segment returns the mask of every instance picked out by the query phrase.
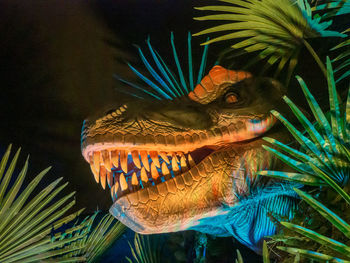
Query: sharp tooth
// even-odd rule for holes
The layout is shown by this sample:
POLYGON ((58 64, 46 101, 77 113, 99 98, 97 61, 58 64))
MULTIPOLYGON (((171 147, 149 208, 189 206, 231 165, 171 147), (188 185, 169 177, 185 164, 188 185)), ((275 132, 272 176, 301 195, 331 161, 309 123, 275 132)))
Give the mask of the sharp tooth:
POLYGON ((96 171, 94 164, 92 160, 92 159, 91 157, 90 163, 90 167, 93 174, 96 182, 99 183, 99 171, 96 171))
POLYGON ((135 186, 139 184, 136 173, 135 171, 132 176, 132 181, 131 179, 132 185, 134 185, 135 186))
POLYGON ((178 157, 177 157, 175 153, 173 153, 172 156, 172 162, 176 161, 174 162, 179 163, 178 157))
POLYGON ((173 159, 172 162, 172 169, 174 173, 180 172, 179 171, 179 167, 177 162, 173 159))
POLYGON ((122 169, 126 174, 128 171, 128 162, 127 164, 128 153, 126 151, 122 150, 120 152, 120 164, 122 169))
POLYGON ((121 173, 120 176, 119 181, 121 188, 122 191, 126 190, 127 188, 128 190, 128 185, 126 181, 125 177, 123 173, 121 173))
POLYGON ((116 169, 119 165, 119 151, 115 150, 116 151, 112 151, 111 154, 111 160, 115 168, 116 166, 116 169))
POLYGON ((190 167, 194 167, 196 165, 190 154, 188 154, 188 160, 190 167))
POLYGON ((102 159, 105 167, 110 173, 112 166, 110 158, 110 154, 109 151, 105 150, 103 150, 102 153, 102 159))
POLYGON ((163 162, 162 165, 162 172, 163 176, 169 175, 170 173, 168 168, 165 162, 163 162))
POLYGON ((121 112, 119 108, 116 112, 119 116, 122 112, 121 112))
POLYGON ((150 154, 150 156, 153 161, 153 163, 154 163, 156 167, 160 168, 160 165, 158 156, 158 152, 156 151, 151 151, 150 154))
POLYGON ((109 172, 108 170, 107 175, 107 182, 110 189, 113 183, 113 172, 109 172))
POLYGON ((95 170, 99 172, 100 166, 100 152, 98 151, 94 152, 93 153, 93 161, 95 169, 95 170))
POLYGON ((113 185, 110 190, 110 193, 113 200, 115 199, 114 196, 114 191, 115 185, 113 185))
POLYGON ((117 193, 119 188, 119 184, 117 181, 114 186, 114 193, 116 199, 117 197, 117 193))
POLYGON ((184 155, 182 155, 181 158, 180 163, 181 161, 181 171, 184 172, 188 170, 187 164, 186 163, 186 159, 184 155))
POLYGON ((171 162, 169 160, 166 153, 164 152, 159 152, 159 154, 164 161, 168 164, 171 162))
POLYGON ((100 169, 100 182, 103 189, 105 189, 106 185, 106 179, 107 171, 105 167, 103 166, 101 166, 100 169))
POLYGON ((132 154, 132 158, 134 163, 137 168, 141 169, 141 163, 139 158, 139 154, 138 151, 132 151, 131 154, 132 154))
POLYGON ((149 163, 148 159, 148 155, 146 151, 140 151, 140 154, 143 166, 144 166, 147 171, 150 171, 149 163))
POLYGON ((141 172, 141 180, 146 183, 148 182, 148 178, 145 168, 146 167, 142 167, 141 172))
POLYGON ((152 177, 154 180, 158 179, 159 175, 159 174, 156 167, 154 163, 152 161, 151 166, 151 173, 152 177))

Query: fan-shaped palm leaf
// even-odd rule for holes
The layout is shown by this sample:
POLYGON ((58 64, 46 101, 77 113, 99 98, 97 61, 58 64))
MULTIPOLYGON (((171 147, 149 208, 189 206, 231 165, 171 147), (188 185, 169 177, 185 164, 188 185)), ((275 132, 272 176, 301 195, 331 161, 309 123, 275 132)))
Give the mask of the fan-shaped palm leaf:
POLYGON ((302 147, 301 151, 292 148, 274 139, 268 138, 263 138, 286 153, 286 154, 264 145, 264 148, 274 154, 281 160, 299 172, 295 173, 290 173, 271 171, 260 171, 259 174, 295 181, 305 184, 314 185, 332 185, 339 194, 344 196, 342 189, 337 184, 343 185, 349 180, 350 168, 350 157, 349 153, 350 145, 350 124, 349 120, 350 112, 350 90, 343 117, 341 112, 336 90, 333 72, 330 60, 327 57, 327 66, 328 86, 330 98, 330 122, 326 117, 304 82, 300 77, 297 77, 311 109, 316 120, 316 124, 312 124, 298 108, 288 97, 284 97, 284 99, 306 131, 308 136, 304 135, 279 113, 275 111, 271 111, 287 128, 302 147))
MULTIPOLYGON (((290 173, 271 171, 260 171, 259 175, 266 175, 310 185, 324 185, 329 187, 337 193, 346 204, 344 214, 349 214, 350 195, 341 187, 349 183, 350 155, 350 121, 349 117, 350 111, 350 89, 348 95, 348 100, 342 112, 338 101, 332 67, 329 58, 327 58, 327 76, 330 101, 330 116, 328 120, 300 76, 298 79, 317 123, 312 124, 298 108, 285 96, 285 100, 306 131, 306 136, 298 130, 280 114, 276 112, 272 112, 288 129, 294 137, 302 146, 299 151, 273 139, 264 138, 269 142, 287 154, 281 152, 265 146, 265 148, 297 171, 299 173, 290 173)), ((298 189, 294 189, 302 199, 314 209, 327 221, 331 223, 333 229, 338 229, 342 236, 342 242, 311 229, 304 227, 309 224, 303 221, 310 220, 303 214, 302 221, 297 224, 289 222, 280 222, 283 226, 299 235, 298 240, 309 240, 318 243, 323 251, 314 251, 296 247, 290 247, 291 236, 275 240, 282 241, 288 246, 278 246, 277 248, 291 254, 300 256, 315 260, 323 260, 329 262, 350 262, 350 225, 338 215, 308 194, 298 189)), ((291 245, 299 245, 298 241, 291 245)), ((320 188, 319 192, 326 188, 320 188)), ((326 233, 333 233, 332 230, 326 233)))
MULTIPOLYGON (((17 177, 13 175, 20 152, 19 149, 8 166, 8 163, 11 150, 11 146, 9 146, 0 163, 0 262, 6 263, 15 262, 36 262, 50 259, 54 262, 59 262, 54 257, 71 252, 72 248, 59 248, 63 245, 79 239, 83 238, 83 234, 61 240, 59 237, 65 234, 56 234, 56 238, 53 243, 51 236, 52 231, 71 221, 84 210, 83 209, 77 212, 61 218, 76 202, 73 200, 74 192, 60 199, 54 200, 57 196, 67 184, 57 187, 62 178, 60 178, 51 183, 38 194, 31 199, 29 198, 37 186, 50 168, 46 169, 37 175, 26 187, 22 187, 27 172, 28 164, 28 158, 17 177)), ((72 258, 71 262, 79 261, 79 258, 72 258)), ((78 229, 86 227, 82 225, 76 228, 78 229)))
POLYGON ((104 215, 102 219, 99 219, 99 223, 94 228, 93 225, 98 214, 98 211, 92 216, 87 218, 81 223, 77 225, 87 224, 87 227, 82 229, 71 235, 85 235, 85 238, 70 243, 67 247, 74 249, 71 253, 67 254, 59 259, 63 262, 72 258, 77 257, 81 257, 85 258, 85 262, 91 263, 92 262, 97 262, 99 258, 103 255, 124 232, 126 227, 109 214, 104 215))
MULTIPOLYGON (((337 80, 337 82, 338 82, 350 76, 350 38, 348 38, 333 48, 331 49, 334 50, 342 50, 342 51, 337 57, 332 60, 337 63, 337 66, 334 71, 335 73, 339 73, 341 74, 337 80)), ((343 32, 346 33, 350 32, 350 28, 343 32)), ((350 2, 349 4, 349 10, 350 8, 350 2)))
POLYGON ((223 32, 228 30, 228 33, 210 40, 202 44, 207 44, 225 40, 240 40, 231 46, 235 49, 243 49, 247 52, 258 52, 258 56, 246 65, 250 65, 260 60, 265 59, 267 60, 266 68, 278 63, 275 75, 276 77, 282 69, 288 65, 287 83, 297 63, 300 48, 303 44, 309 50, 324 73, 326 74, 325 67, 313 49, 306 40, 317 37, 345 37, 345 35, 333 30, 327 30, 332 22, 331 20, 325 21, 321 21, 321 16, 313 14, 312 10, 307 0, 217 0, 230 5, 224 5, 197 7, 198 10, 207 11, 220 12, 219 14, 209 15, 195 18, 195 20, 204 20, 231 21, 225 24, 206 29, 193 35, 199 35, 223 32))
MULTIPOLYGON (((328 253, 328 254, 292 247, 285 247, 279 246, 278 249, 285 251, 291 254, 300 254, 307 258, 321 260, 326 260, 330 262, 339 262, 350 263, 350 246, 333 239, 320 234, 314 231, 301 226, 297 225, 287 222, 281 222, 282 225, 318 243, 323 246, 328 248, 341 255, 337 257, 328 253)), ((350 225, 347 223, 340 217, 316 200, 308 194, 298 189, 294 189, 299 195, 299 196, 317 211, 326 219, 336 228, 348 238, 348 244, 350 240, 350 225)), ((349 195, 345 193, 346 199, 350 199, 349 195)))
POLYGON ((139 234, 135 233, 134 242, 134 247, 129 243, 134 260, 129 259, 131 258, 126 257, 127 261, 131 263, 157 263, 164 262, 164 259, 161 259, 161 253, 163 246, 160 238, 153 236, 151 236, 151 241, 149 235, 144 236, 139 234))
POLYGON ((350 1, 348 0, 327 0, 322 2, 324 3, 318 4, 316 1, 315 4, 312 8, 312 11, 319 14, 320 15, 322 20, 326 20, 331 17, 342 15, 350 13, 350 1))
POLYGON ((151 78, 142 75, 136 68, 129 64, 128 65, 133 72, 145 83, 147 84, 149 88, 143 87, 125 80, 116 74, 115 78, 131 87, 132 90, 121 89, 121 91, 130 95, 140 98, 150 98, 159 100, 166 99, 171 100, 188 94, 202 79, 205 73, 208 49, 208 46, 205 47, 203 53, 202 58, 196 79, 194 79, 194 75, 192 55, 191 33, 188 34, 188 50, 187 54, 188 58, 188 79, 186 79, 184 72, 181 66, 175 46, 173 33, 171 33, 171 41, 172 51, 177 71, 177 75, 173 72, 159 54, 152 46, 148 37, 147 41, 147 45, 153 61, 146 59, 143 52, 140 47, 137 47, 141 59, 147 70, 150 74, 151 78))

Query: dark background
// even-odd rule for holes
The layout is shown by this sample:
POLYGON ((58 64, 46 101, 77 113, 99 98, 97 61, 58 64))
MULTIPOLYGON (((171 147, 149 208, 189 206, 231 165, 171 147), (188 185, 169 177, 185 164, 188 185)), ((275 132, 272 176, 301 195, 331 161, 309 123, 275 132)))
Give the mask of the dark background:
MULTIPOLYGON (((126 61, 139 65, 137 51, 133 44, 144 46, 146 36, 151 35, 152 44, 167 59, 172 60, 170 49, 170 31, 174 31, 179 55, 184 49, 188 30, 193 28, 193 9, 190 1, 170 0, 166 1, 144 0, 124 1, 102 0, 97 1, 67 0, 0 0, 0 82, 1 86, 0 99, 0 147, 2 152, 9 143, 13 143, 14 148, 22 147, 22 162, 27 154, 31 154, 28 180, 47 166, 54 166, 44 182, 45 183, 62 176, 70 182, 67 191, 77 191, 76 195, 78 208, 85 207, 88 214, 97 208, 108 209, 111 203, 108 191, 104 191, 94 181, 88 165, 83 159, 80 152, 80 133, 83 120, 90 115, 122 102, 128 97, 118 91, 118 83, 113 77, 114 72, 130 81, 136 78, 126 65, 126 61)), ((212 49, 211 57, 216 55, 212 49)))
MULTIPOLYGON (((144 41, 149 34, 153 45, 171 64, 173 58, 170 52, 170 32, 174 31, 178 54, 187 53, 187 30, 200 31, 201 23, 193 21, 193 2, 186 0, 134 0, 130 1, 106 0, 93 1, 73 0, 0 0, 0 153, 2 154, 11 142, 14 150, 22 146, 22 152, 17 169, 19 170, 24 163, 26 156, 30 153, 30 162, 28 174, 26 179, 27 183, 42 170, 48 166, 52 166, 51 171, 44 178, 37 191, 60 176, 70 182, 62 196, 76 190, 76 205, 73 211, 85 207, 85 214, 90 214, 99 209, 107 211, 112 202, 108 190, 103 190, 94 180, 88 164, 83 160, 80 150, 80 133, 83 120, 88 116, 129 98, 118 91, 119 84, 113 78, 114 72, 129 80, 137 81, 126 65, 126 60, 138 66, 140 62, 133 44, 144 46, 144 41)), ((125 262, 124 255, 131 256, 127 241, 133 239, 133 231, 128 231, 101 262, 125 262)), ((217 244, 229 251, 226 256, 231 262, 237 246, 246 258, 250 255, 254 260, 258 259, 252 252, 240 245, 232 246, 232 239, 226 238, 217 244)), ((183 253, 192 259, 193 233, 175 235, 175 238, 185 239, 183 253)), ((203 38, 193 40, 193 53, 198 62, 203 48, 195 48, 203 38)), ((209 49, 209 61, 213 62, 216 58, 220 47, 209 49)))
MULTIPOLYGON (((83 160, 80 150, 80 136, 81 124, 86 117, 129 98, 118 91, 118 84, 113 78, 114 72, 129 80, 136 80, 126 65, 126 60, 138 66, 139 62, 134 44, 144 46, 144 41, 150 34, 153 46, 168 60, 173 60, 170 50, 170 31, 174 31, 178 53, 186 52, 187 31, 197 32, 208 24, 193 21, 193 16, 202 15, 193 9, 193 5, 205 5, 206 1, 172 0, 101 0, 97 1, 69 0, 0 0, 0 152, 3 153, 9 143, 13 143, 14 148, 22 147, 22 156, 19 164, 24 164, 25 155, 30 154, 30 163, 27 182, 47 166, 54 166, 43 181, 42 187, 62 175, 69 184, 65 193, 76 191, 76 209, 86 207, 85 213, 90 214, 97 209, 107 210, 112 203, 108 190, 104 191, 94 180, 88 164, 83 160)), ((313 62, 302 69, 308 79, 319 79, 319 71, 309 69, 315 66, 313 62)), ((219 44, 209 47, 209 63, 213 63, 223 46, 219 44)), ((197 47, 204 38, 194 38, 193 47, 197 47)), ((193 52, 198 61, 202 48, 197 48, 193 52)), ((315 88, 316 92, 321 93, 325 90, 315 88)), ((244 256, 252 255, 247 249, 244 256)), ((296 90, 294 96, 299 97, 300 93, 296 90)))

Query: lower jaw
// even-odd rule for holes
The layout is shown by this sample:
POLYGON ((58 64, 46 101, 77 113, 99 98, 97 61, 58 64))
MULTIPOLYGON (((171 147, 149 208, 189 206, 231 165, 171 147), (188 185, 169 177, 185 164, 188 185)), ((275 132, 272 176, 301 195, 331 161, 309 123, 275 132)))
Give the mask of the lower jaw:
MULTIPOLYGON (((262 140, 258 139, 248 143, 240 144, 219 149, 209 155, 193 168, 186 172, 158 185, 149 187, 121 197, 116 200, 110 209, 110 213, 124 224, 139 233, 146 234, 174 232, 193 228, 200 223, 200 219, 207 217, 215 217, 222 212, 223 207, 234 206, 239 202, 237 195, 244 194, 248 189, 246 177, 248 173, 234 173, 240 166, 250 164, 254 166, 254 162, 250 162, 250 158, 257 158, 251 153, 262 153, 264 164, 260 167, 263 169, 267 168, 269 164, 269 154, 261 148, 262 140), (238 192, 232 189, 239 189, 238 192)), ((249 174, 253 174, 248 166, 249 174)), ((253 178, 249 178, 252 183, 253 178)))
MULTIPOLYGON (((217 216, 222 209, 222 206, 198 209, 189 209, 182 211, 174 211, 170 214, 165 214, 164 211, 157 211, 153 210, 152 206, 156 206, 157 202, 151 201, 152 204, 143 204, 138 207, 133 206, 127 209, 124 206, 127 201, 122 198, 115 202, 110 208, 109 212, 122 223, 134 231, 141 234, 155 234, 175 232, 187 230, 199 225, 202 218, 214 217, 217 216), (152 210, 152 212, 145 216, 145 211, 152 210)), ((167 201, 159 202, 161 204, 174 203, 174 200, 171 199, 167 201)), ((175 202, 179 202, 177 197, 175 202)))
MULTIPOLYGON (((196 226, 201 218, 216 216, 223 204, 229 199, 231 203, 236 201, 232 191, 232 178, 223 176, 226 167, 214 160, 225 158, 220 151, 211 154, 197 165, 188 171, 158 185, 148 187, 121 197, 116 200, 109 210, 111 214, 124 224, 136 232, 144 234, 150 234, 183 231, 190 228, 196 226)), ((233 162, 235 155, 231 156, 233 162)))

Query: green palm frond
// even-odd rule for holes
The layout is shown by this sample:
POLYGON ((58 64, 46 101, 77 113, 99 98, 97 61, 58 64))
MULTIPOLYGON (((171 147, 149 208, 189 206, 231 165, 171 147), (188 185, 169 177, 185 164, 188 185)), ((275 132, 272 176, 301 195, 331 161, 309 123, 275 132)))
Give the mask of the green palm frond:
POLYGON ((96 220, 98 213, 97 211, 95 214, 87 218, 81 223, 77 225, 85 224, 88 226, 75 233, 77 235, 86 235, 83 239, 75 241, 70 243, 67 247, 74 249, 71 253, 67 254, 59 259, 63 262, 72 258, 77 257, 81 257, 85 258, 85 262, 91 263, 92 262, 97 262, 99 258, 103 255, 124 232, 126 227, 118 221, 112 216, 108 214, 104 215, 102 219, 99 219, 99 222, 95 228, 93 225, 96 220))
POLYGON ((350 89, 344 111, 342 110, 338 99, 332 66, 329 58, 327 58, 327 78, 329 94, 330 110, 328 115, 323 112, 301 78, 297 77, 316 121, 312 124, 293 102, 286 97, 284 99, 305 130, 305 134, 296 129, 292 124, 276 111, 272 112, 287 128, 301 146, 300 150, 294 149, 274 139, 264 138, 280 150, 265 146, 265 148, 298 172, 290 173, 275 171, 261 171, 260 174, 313 186, 329 186, 316 189, 319 189, 314 196, 328 198, 328 202, 326 206, 309 194, 298 189, 294 189, 297 193, 310 207, 307 213, 301 212, 299 218, 291 219, 297 222, 280 222, 283 227, 296 234, 284 234, 272 239, 276 242, 283 242, 285 246, 277 246, 278 249, 287 253, 312 260, 332 262, 350 262, 350 224, 341 217, 345 216, 349 219, 350 196, 347 191, 349 185, 350 163, 350 89), (328 205, 333 205, 333 209, 328 209, 328 205), (315 210, 317 214, 313 214, 310 210, 315 210), (325 226, 330 223, 331 228, 325 226), (337 213, 331 210, 337 209, 337 213))
MULTIPOLYGON (((341 50, 342 52, 336 57, 331 61, 337 63, 337 66, 334 71, 335 73, 340 74, 339 78, 337 78, 337 82, 338 82, 349 77, 350 75, 350 36, 331 50, 341 50)), ((350 32, 350 28, 343 32, 346 33, 350 32)), ((350 8, 350 3, 349 5, 349 10, 350 8)))
POLYGON ((319 14, 321 17, 321 19, 327 19, 335 16, 342 15, 350 13, 350 1, 346 0, 325 0, 327 1, 322 1, 324 2, 320 4, 314 3, 316 4, 312 7, 312 11, 319 14))
POLYGON ((236 250, 237 256, 236 260, 235 258, 235 263, 244 263, 243 257, 242 256, 239 250, 238 249, 236 250))
POLYGON ((350 168, 350 157, 349 153, 350 145, 350 124, 349 120, 350 112, 350 89, 345 111, 341 111, 337 95, 332 67, 329 58, 327 58, 327 75, 330 103, 330 120, 328 120, 315 99, 310 92, 302 79, 297 77, 306 98, 316 120, 315 124, 311 123, 301 111, 288 97, 284 97, 284 99, 306 131, 306 136, 279 113, 272 110, 273 115, 281 121, 302 147, 301 151, 294 149, 272 138, 263 138, 268 142, 280 149, 279 151, 267 146, 262 146, 298 172, 290 173, 275 171, 260 171, 259 175, 267 175, 278 178, 294 181, 308 185, 331 185, 340 195, 344 196, 343 190, 338 184, 343 185, 349 180, 350 168))
MULTIPOLYGON (((343 243, 318 233, 310 229, 297 225, 287 222, 281 222, 281 224, 287 228, 296 232, 320 244, 320 245, 329 249, 331 253, 320 253, 316 251, 307 250, 299 248, 291 247, 286 247, 280 246, 277 248, 291 254, 300 254, 307 258, 319 260, 326 260, 329 262, 343 262, 350 263, 350 246, 343 243), (331 255, 333 250, 337 255, 331 255)), ((347 237, 347 244, 349 244, 350 240, 350 225, 343 220, 343 219, 323 205, 308 194, 300 190, 296 189, 295 190, 299 195, 299 196, 318 212, 320 213, 320 215, 326 219, 345 236, 347 237)), ((347 193, 347 198, 348 200, 350 197, 347 193)))
POLYGON ((192 56, 192 38, 190 32, 188 33, 187 46, 188 44, 187 53, 181 53, 179 58, 175 44, 173 31, 171 32, 170 39, 172 52, 177 71, 172 70, 168 63, 170 59, 164 60, 157 51, 152 46, 149 37, 146 41, 151 59, 147 59, 140 47, 137 47, 140 57, 145 67, 149 73, 150 77, 148 77, 142 74, 134 67, 128 63, 129 68, 149 87, 147 88, 130 82, 122 78, 116 74, 113 76, 121 82, 129 86, 130 90, 120 90, 120 91, 141 99, 149 98, 159 100, 173 100, 180 97, 188 95, 201 80, 205 73, 208 50, 209 45, 205 45, 197 75, 195 71, 196 68, 192 56), (188 70, 187 75, 184 67, 181 66, 180 60, 187 56, 188 60, 188 70))
POLYGON ((309 50, 324 73, 326 74, 325 68, 316 53, 306 40, 318 37, 345 37, 346 35, 333 30, 328 29, 332 22, 330 19, 326 20, 319 15, 315 15, 307 0, 229 0, 217 0, 229 4, 227 5, 221 5, 198 7, 196 9, 204 11, 220 12, 216 14, 193 18, 196 20, 206 21, 210 20, 223 21, 229 21, 228 23, 206 29, 193 35, 199 35, 215 33, 228 32, 226 34, 219 36, 208 41, 202 44, 207 44, 227 40, 235 41, 231 47, 239 52, 243 49, 246 53, 257 52, 257 56, 246 65, 250 65, 261 60, 267 60, 265 69, 273 65, 278 65, 274 75, 276 78, 283 68, 288 67, 287 82, 288 82, 297 63, 300 49, 303 45, 309 50))
MULTIPOLYGON (((10 145, 0 162, 0 262, 6 263, 15 262, 37 262, 50 259, 53 262, 61 262, 54 257, 71 252, 71 248, 62 247, 63 245, 83 238, 83 235, 77 235, 64 239, 59 238, 65 233, 56 234, 53 241, 51 237, 52 231, 57 229, 69 222, 81 213, 83 209, 67 216, 61 218, 75 203, 74 196, 74 192, 56 200, 58 194, 66 187, 67 183, 58 187, 61 177, 50 184, 34 197, 30 198, 35 189, 50 168, 46 169, 37 175, 29 184, 24 187, 23 184, 28 168, 28 157, 18 176, 14 175, 18 158, 20 153, 20 148, 9 163, 11 149, 10 145)), ((75 262, 81 260, 81 258, 72 258, 70 262, 75 262)), ((78 229, 86 227, 82 225, 76 228, 78 229)))
POLYGON ((137 233, 135 233, 134 242, 134 247, 129 243, 130 248, 133 256, 133 260, 127 257, 125 258, 131 263, 160 263, 165 261, 161 257, 161 252, 163 247, 160 239, 154 236, 151 236, 151 241, 149 235, 140 235, 137 233))

